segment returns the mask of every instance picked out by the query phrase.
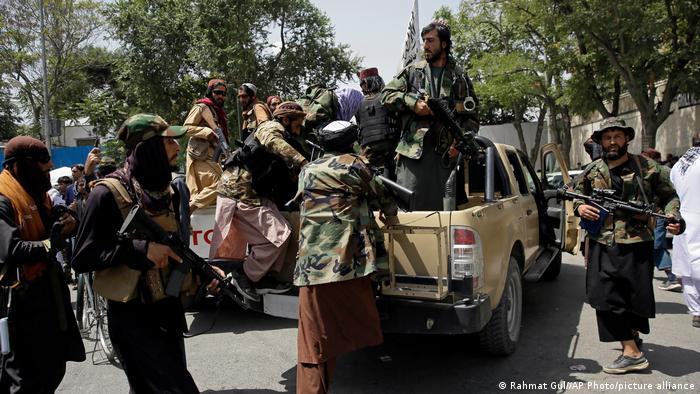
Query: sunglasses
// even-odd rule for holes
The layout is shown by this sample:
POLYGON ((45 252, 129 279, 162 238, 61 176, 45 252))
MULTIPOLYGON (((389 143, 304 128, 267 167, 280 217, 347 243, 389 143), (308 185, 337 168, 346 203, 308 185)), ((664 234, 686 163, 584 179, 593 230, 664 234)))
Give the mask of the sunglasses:
POLYGON ((226 96, 226 91, 222 90, 214 90, 213 93, 221 96, 226 96))

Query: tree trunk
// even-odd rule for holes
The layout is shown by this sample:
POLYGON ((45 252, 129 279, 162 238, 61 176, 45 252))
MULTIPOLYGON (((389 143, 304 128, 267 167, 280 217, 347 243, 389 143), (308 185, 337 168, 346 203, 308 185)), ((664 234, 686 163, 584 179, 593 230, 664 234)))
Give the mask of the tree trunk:
POLYGON ((547 106, 543 104, 540 108, 537 121, 537 127, 535 139, 535 143, 530 151, 529 158, 531 163, 536 163, 539 153, 541 143, 541 139, 544 127, 545 120, 547 112, 547 106))

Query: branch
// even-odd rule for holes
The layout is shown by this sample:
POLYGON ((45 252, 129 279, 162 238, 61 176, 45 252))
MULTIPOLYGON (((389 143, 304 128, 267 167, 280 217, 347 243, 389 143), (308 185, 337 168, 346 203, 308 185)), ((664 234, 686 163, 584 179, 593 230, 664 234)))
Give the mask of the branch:
MULTIPOLYGON (((595 74, 590 64, 584 64, 584 76, 588 82, 588 88, 593 95, 595 106, 602 117, 612 116, 605 106, 603 101, 604 101, 600 94, 595 82, 595 74)), ((577 32, 575 34, 580 53, 583 55, 589 54, 583 38, 582 34, 577 32)))

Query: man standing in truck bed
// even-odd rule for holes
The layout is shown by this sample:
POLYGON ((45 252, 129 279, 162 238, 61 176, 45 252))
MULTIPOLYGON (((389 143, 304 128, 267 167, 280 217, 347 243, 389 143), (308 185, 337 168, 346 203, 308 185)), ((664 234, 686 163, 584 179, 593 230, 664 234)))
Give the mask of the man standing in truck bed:
POLYGON ((452 43, 450 29, 444 21, 440 20, 431 23, 422 29, 421 34, 426 59, 405 67, 382 91, 381 98, 383 104, 390 110, 399 113, 402 134, 396 149, 398 154, 397 173, 397 182, 403 186, 416 192, 414 210, 442 210, 444 184, 456 162, 450 148, 454 140, 447 129, 435 119, 427 103, 427 98, 439 98, 448 100, 449 107, 456 109, 457 121, 463 129, 478 130, 477 101, 470 80, 450 54, 452 43))
MULTIPOLYGON (((655 302, 652 284, 653 268, 654 223, 645 215, 635 215, 619 210, 610 213, 606 216, 599 209, 580 200, 574 200, 575 213, 587 221, 602 221, 602 228, 596 233, 588 231, 586 243, 588 249, 587 254, 586 288, 588 302, 596 311, 599 335, 601 342, 621 341, 623 354, 602 369, 607 373, 620 374, 648 368, 649 362, 639 348, 643 345, 638 332, 649 334, 649 319, 655 316, 655 302)), ((591 195, 594 188, 615 189, 615 198, 625 201, 638 201, 655 204, 668 215, 680 219, 679 200, 666 172, 662 172, 657 162, 627 152, 629 141, 635 137, 634 129, 625 125, 624 121, 614 118, 606 118, 591 139, 602 145, 604 155, 586 168, 575 188, 579 194, 591 195)), ((667 230, 673 234, 681 232, 681 223, 667 224, 667 230)))

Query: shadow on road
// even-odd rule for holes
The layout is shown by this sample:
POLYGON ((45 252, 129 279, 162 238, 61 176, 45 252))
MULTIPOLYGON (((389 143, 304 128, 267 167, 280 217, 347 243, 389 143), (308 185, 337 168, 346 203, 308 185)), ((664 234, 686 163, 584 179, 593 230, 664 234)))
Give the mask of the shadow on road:
MULTIPOLYGON (((517 351, 509 357, 495 357, 486 355, 479 350, 476 336, 441 336, 387 335, 383 345, 344 356, 339 359, 332 385, 334 393, 369 392, 396 393, 429 392, 490 392, 499 391, 499 384, 503 382, 510 388, 512 384, 527 383, 578 382, 569 366, 582 364, 586 369, 575 373, 598 373, 602 369, 596 361, 576 358, 579 319, 585 302, 585 272, 582 265, 563 264, 560 279, 552 282, 526 283, 523 290, 524 302, 521 336, 517 351)), ((556 388, 547 387, 536 391, 557 392, 556 388)))
POLYGON ((296 372, 296 367, 292 367, 286 371, 281 375, 282 381, 278 382, 285 387, 284 391, 278 391, 267 389, 237 389, 215 390, 208 390, 202 391, 202 394, 267 394, 290 393, 295 392, 296 388, 295 382, 296 372))
POLYGON ((656 314, 676 314, 687 315, 688 311, 687 307, 683 303, 673 302, 660 302, 656 301, 656 314))
POLYGON ((700 352, 694 350, 672 346, 667 346, 644 342, 645 350, 653 361, 651 364, 651 369, 661 372, 663 374, 674 377, 679 377, 691 374, 696 372, 700 372, 700 352))
POLYGON ((192 335, 204 331, 208 333, 231 333, 238 334, 249 331, 264 331, 288 328, 296 328, 297 324, 296 320, 285 319, 273 317, 249 310, 245 311, 240 308, 228 300, 224 300, 218 311, 213 299, 208 299, 201 305, 196 308, 188 310, 187 314, 193 318, 189 330, 192 335), (208 331, 213 322, 214 326, 208 331))

